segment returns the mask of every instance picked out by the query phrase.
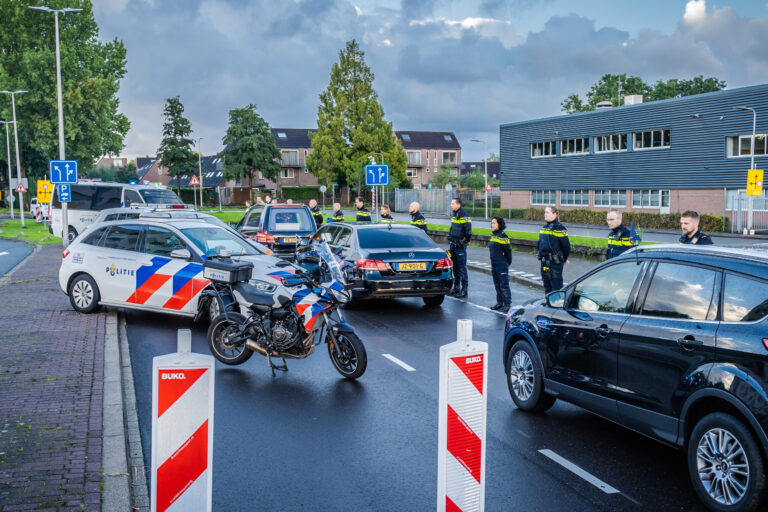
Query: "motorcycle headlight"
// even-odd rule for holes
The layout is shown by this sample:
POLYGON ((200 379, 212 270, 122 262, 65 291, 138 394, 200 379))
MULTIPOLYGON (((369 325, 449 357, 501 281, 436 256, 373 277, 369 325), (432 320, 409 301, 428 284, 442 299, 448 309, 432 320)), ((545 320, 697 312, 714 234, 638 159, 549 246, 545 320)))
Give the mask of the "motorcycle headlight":
POLYGON ((278 288, 275 284, 259 280, 250 280, 248 283, 255 287, 260 291, 266 292, 270 293, 275 291, 278 288))

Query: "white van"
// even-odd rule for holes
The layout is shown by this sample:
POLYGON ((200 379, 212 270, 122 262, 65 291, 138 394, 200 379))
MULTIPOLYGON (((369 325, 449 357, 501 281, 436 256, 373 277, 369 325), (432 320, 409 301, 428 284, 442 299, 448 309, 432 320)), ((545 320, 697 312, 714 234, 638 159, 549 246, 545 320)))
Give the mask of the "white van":
MULTIPOLYGON (((174 191, 163 186, 147 185, 136 185, 106 182, 81 182, 71 185, 71 200, 68 204, 68 227, 67 232, 70 243, 74 239, 96 220, 102 210, 110 208, 127 207, 138 204, 143 204, 168 208, 188 208, 174 191)), ((61 205, 58 195, 58 187, 55 186, 51 201, 51 233, 56 236, 62 236, 62 224, 61 205)))

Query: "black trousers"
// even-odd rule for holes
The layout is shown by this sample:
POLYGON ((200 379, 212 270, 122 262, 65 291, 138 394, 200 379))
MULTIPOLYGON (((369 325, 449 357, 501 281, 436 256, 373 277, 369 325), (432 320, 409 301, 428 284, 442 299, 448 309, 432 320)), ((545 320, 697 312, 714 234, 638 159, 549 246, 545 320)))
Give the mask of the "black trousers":
POLYGON ((493 280, 496 292, 496 303, 506 306, 511 305, 511 291, 509 281, 509 266, 506 261, 491 261, 493 280))
POLYGON ((450 246, 451 259, 453 264, 453 271, 454 289, 466 289, 468 286, 467 259, 466 248, 451 243, 450 246))
POLYGON ((545 293, 548 293, 559 290, 563 287, 563 271, 564 265, 563 263, 555 264, 545 260, 541 260, 541 273, 543 284, 545 289, 545 293))

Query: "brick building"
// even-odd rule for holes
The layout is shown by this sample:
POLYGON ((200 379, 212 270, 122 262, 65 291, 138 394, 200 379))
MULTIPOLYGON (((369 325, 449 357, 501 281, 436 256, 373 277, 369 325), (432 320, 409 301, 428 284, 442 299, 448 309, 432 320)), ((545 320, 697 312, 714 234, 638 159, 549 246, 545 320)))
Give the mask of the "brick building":
POLYGON ((453 132, 408 131, 396 131, 395 135, 406 152, 408 163, 406 174, 416 188, 427 188, 433 174, 438 171, 443 164, 448 164, 451 168, 454 175, 459 176, 459 170, 461 166, 461 146, 453 132))

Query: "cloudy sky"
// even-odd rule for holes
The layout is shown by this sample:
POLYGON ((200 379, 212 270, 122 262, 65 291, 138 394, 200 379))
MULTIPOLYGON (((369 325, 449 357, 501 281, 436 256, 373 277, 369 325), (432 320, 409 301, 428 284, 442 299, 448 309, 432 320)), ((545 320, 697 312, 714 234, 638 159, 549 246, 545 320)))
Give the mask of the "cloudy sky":
POLYGON ((470 139, 486 139, 489 150, 498 154, 499 124, 559 114, 561 100, 571 93, 583 94, 604 73, 627 73, 643 77, 646 81, 702 75, 725 79, 729 88, 768 82, 768 0, 632 0, 93 0, 102 39, 123 39, 128 51, 127 75, 120 90, 121 108, 133 123, 123 155, 153 155, 159 146, 164 100, 180 94, 196 137, 203 137, 202 150, 207 154, 220 150, 229 109, 255 103, 271 127, 315 128, 318 95, 328 84, 330 69, 347 40, 357 38, 375 75, 375 87, 388 118, 397 130, 454 130, 463 148, 463 160, 481 160, 483 147, 470 139))

